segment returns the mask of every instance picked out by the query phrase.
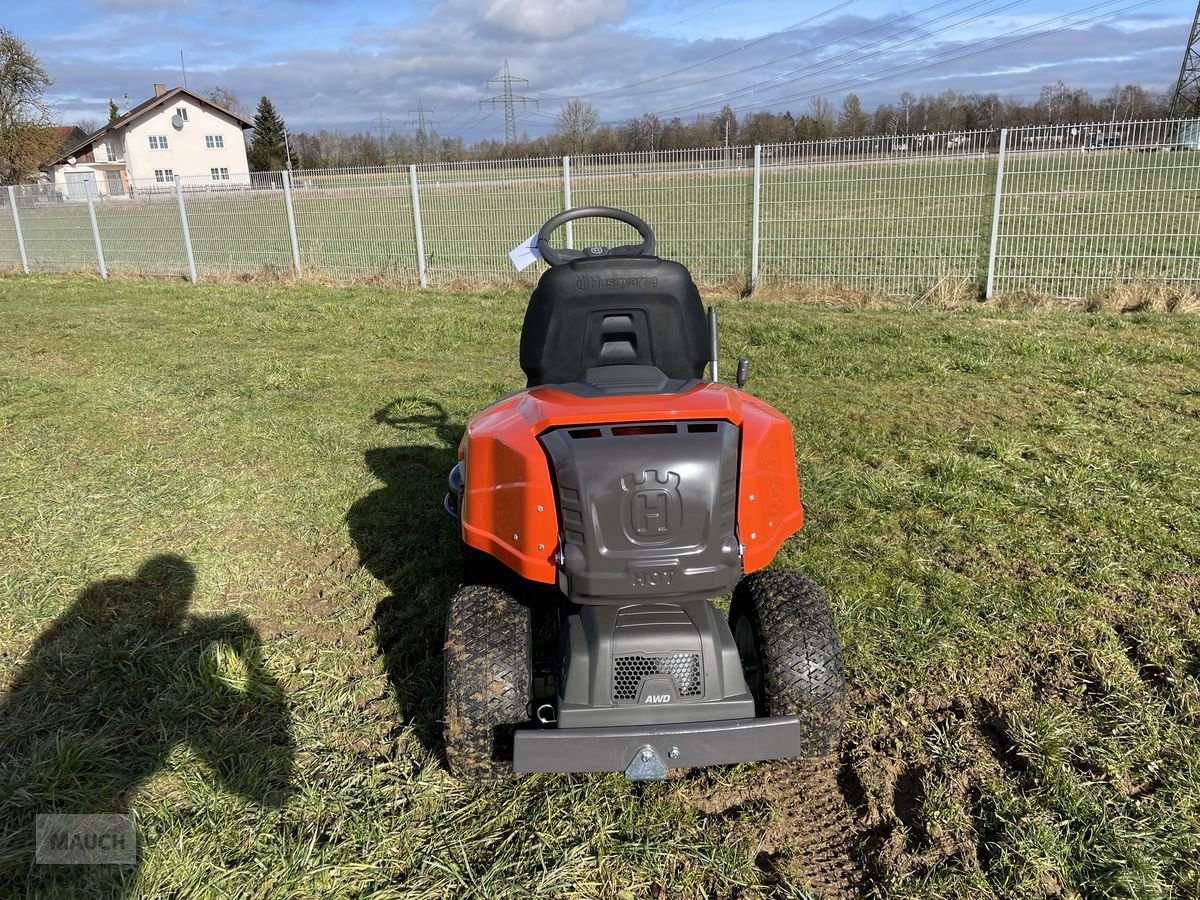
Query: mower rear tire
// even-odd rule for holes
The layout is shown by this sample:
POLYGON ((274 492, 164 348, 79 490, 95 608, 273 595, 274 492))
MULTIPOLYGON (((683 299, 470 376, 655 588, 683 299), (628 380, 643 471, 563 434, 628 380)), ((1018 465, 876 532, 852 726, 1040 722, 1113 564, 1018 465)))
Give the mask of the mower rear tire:
POLYGON ((730 608, 730 622, 742 661, 744 673, 760 715, 771 716, 797 715, 802 727, 800 756, 823 756, 837 751, 845 715, 847 688, 840 640, 829 604, 822 589, 804 575, 787 570, 765 570, 748 575, 736 586, 730 608))
POLYGON ((444 681, 446 709, 444 735, 447 763, 452 774, 467 781, 483 782, 512 777, 513 732, 517 726, 529 721, 532 683, 530 609, 504 590, 490 585, 465 585, 451 599, 444 650, 444 681))

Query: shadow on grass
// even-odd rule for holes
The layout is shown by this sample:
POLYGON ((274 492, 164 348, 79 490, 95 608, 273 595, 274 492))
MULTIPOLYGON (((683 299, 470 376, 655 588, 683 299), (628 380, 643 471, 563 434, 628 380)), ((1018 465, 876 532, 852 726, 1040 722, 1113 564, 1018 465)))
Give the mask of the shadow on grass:
POLYGON ((385 485, 354 503, 347 515, 347 526, 363 566, 391 592, 377 607, 374 614, 375 640, 404 722, 413 726, 417 737, 430 752, 444 757, 441 732, 443 698, 442 653, 448 600, 459 584, 461 568, 457 537, 442 504, 447 488, 446 478, 455 461, 462 428, 453 424, 440 404, 428 401, 400 399, 378 411, 373 418, 412 441, 403 445, 368 449, 365 453, 366 466, 385 485))
MULTIPOLYGON (((282 690, 262 665, 260 637, 241 614, 197 616, 188 612, 195 583, 195 569, 181 557, 163 554, 145 561, 134 577, 98 581, 86 587, 71 606, 33 644, 0 703, 0 883, 28 895, 120 896, 134 890, 138 865, 39 865, 34 862, 35 817, 40 814, 129 813, 140 788, 160 770, 198 775, 193 761, 173 757, 181 746, 203 765, 202 778, 249 801, 279 807, 291 791, 294 752, 289 715, 282 690)), ((173 802, 186 807, 192 790, 185 787, 173 794, 173 802)))

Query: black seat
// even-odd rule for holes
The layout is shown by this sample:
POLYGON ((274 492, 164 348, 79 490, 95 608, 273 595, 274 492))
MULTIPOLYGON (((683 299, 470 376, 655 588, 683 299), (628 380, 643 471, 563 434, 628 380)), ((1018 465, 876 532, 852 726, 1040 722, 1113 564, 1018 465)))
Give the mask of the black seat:
POLYGON ((677 262, 651 257, 607 257, 577 260, 547 269, 533 292, 525 316, 520 345, 520 363, 530 386, 578 382, 588 369, 606 366, 655 366, 670 379, 694 379, 702 377, 709 356, 708 326, 700 295, 687 269, 677 262))

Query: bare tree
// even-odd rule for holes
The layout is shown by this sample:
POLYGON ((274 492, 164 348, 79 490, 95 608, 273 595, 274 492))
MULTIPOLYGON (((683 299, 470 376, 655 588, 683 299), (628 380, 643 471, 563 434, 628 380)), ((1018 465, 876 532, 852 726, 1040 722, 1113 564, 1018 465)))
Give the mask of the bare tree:
POLYGON ((91 117, 77 120, 76 126, 86 134, 89 135, 97 131, 101 128, 101 121, 91 117))
POLYGON ((227 87, 218 85, 213 87, 206 93, 205 98, 213 104, 237 115, 245 117, 246 111, 237 96, 227 87))
POLYGON ((862 108, 860 98, 855 94, 850 92, 844 99, 838 125, 839 135, 845 137, 858 137, 866 134, 871 121, 862 108))
POLYGON ((810 98, 810 112, 809 117, 813 120, 813 124, 811 137, 818 138, 830 136, 833 132, 834 118, 833 104, 828 99, 822 96, 810 98))
POLYGON ((565 152, 572 155, 577 155, 585 152, 587 141, 598 124, 598 113, 594 107, 578 98, 571 98, 565 102, 555 120, 555 132, 565 152))
POLYGON ((0 184, 9 184, 31 177, 39 166, 57 151, 59 139, 50 127, 53 123, 51 108, 44 98, 45 90, 52 82, 42 66, 20 38, 0 26, 0 184))

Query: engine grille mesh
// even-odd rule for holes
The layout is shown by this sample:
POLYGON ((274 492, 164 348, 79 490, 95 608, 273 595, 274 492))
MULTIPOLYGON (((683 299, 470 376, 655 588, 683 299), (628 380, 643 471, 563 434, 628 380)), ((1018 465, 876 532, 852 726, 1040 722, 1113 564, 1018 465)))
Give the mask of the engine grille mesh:
POLYGON ((614 662, 613 694, 615 702, 628 702, 637 700, 641 684, 646 677, 660 675, 669 676, 674 679, 680 697, 696 697, 702 695, 700 655, 696 653, 675 653, 651 656, 635 654, 616 656, 614 662))

